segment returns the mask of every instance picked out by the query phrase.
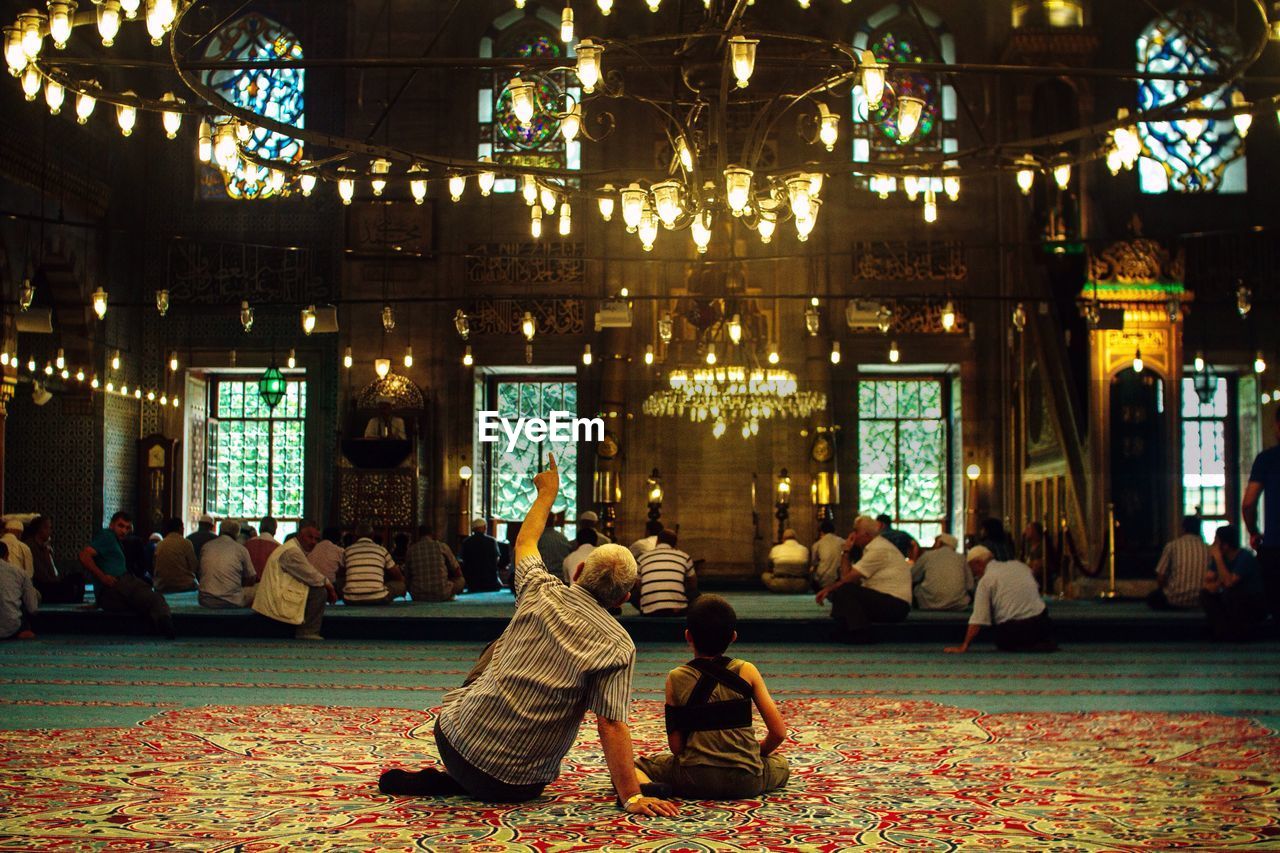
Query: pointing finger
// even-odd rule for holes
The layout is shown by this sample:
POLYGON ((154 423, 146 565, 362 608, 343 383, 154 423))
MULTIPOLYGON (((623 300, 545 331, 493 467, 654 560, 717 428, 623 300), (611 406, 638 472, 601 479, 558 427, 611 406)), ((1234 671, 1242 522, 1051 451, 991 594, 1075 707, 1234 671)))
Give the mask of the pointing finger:
POLYGON ((553 453, 548 453, 549 465, 549 470, 557 470, 557 464, 553 453))

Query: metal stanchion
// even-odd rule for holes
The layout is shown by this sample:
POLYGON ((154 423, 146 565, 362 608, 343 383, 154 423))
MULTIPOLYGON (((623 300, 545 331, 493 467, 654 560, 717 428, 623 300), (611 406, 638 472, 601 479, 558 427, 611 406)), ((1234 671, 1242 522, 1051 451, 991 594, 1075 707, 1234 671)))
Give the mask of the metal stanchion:
POLYGON ((1102 599, 1113 599, 1117 598, 1116 581, 1116 561, 1115 534, 1116 526, 1113 503, 1108 503, 1108 557, 1109 579, 1108 589, 1099 594, 1102 599))
POLYGON ((1070 574, 1071 562, 1067 554, 1067 531, 1068 527, 1066 514, 1061 514, 1058 520, 1058 546, 1059 568, 1059 599, 1065 599, 1069 597, 1070 587, 1070 574))

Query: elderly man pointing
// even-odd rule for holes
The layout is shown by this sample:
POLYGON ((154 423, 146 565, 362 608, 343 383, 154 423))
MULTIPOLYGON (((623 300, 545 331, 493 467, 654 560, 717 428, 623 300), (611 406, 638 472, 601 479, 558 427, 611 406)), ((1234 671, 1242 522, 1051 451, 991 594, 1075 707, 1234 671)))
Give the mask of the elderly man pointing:
POLYGON ((634 770, 634 755, 627 721, 636 648, 627 634, 607 612, 627 599, 636 578, 636 562, 627 547, 604 544, 588 555, 572 586, 548 571, 536 547, 559 489, 559 472, 552 456, 549 469, 534 476, 537 495, 514 545, 516 611, 504 632, 487 650, 463 686, 446 694, 433 732, 445 770, 429 768, 416 772, 393 769, 383 774, 378 785, 385 794, 429 796, 466 796, 488 802, 523 802, 539 796, 546 785, 559 777, 561 761, 575 741, 586 710, 594 711, 605 758, 620 805, 631 814, 678 815, 673 803, 644 796, 634 770))

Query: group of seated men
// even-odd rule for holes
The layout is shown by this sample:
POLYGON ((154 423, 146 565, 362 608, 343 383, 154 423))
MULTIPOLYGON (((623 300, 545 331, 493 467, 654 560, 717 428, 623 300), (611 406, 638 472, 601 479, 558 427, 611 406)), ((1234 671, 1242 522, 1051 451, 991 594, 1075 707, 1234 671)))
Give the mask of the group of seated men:
POLYGON ((1148 604, 1156 610, 1182 610, 1203 609, 1208 619, 1210 634, 1218 640, 1238 640, 1247 638, 1254 627, 1267 617, 1266 590, 1255 553, 1242 546, 1238 529, 1228 524, 1216 528, 1211 546, 1203 542, 1201 518, 1189 515, 1183 521, 1181 534, 1165 546, 1156 568, 1157 587, 1148 598, 1148 604))

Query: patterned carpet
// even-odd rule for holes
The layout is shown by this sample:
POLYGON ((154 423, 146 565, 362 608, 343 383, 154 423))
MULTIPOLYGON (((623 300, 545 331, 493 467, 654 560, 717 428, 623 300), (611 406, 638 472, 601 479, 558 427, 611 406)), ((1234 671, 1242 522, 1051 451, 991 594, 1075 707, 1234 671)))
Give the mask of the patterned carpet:
MULTIPOLYGON (((395 799, 378 794, 374 780, 384 766, 412 766, 434 757, 430 712, 400 709, 289 705, 214 705, 161 711, 134 727, 0 732, 0 850, 373 850, 570 851, 626 848, 669 851, 910 847, 919 850, 1131 850, 1280 848, 1280 738, 1248 719, 1200 713, 1086 712, 984 714, 925 701, 832 698, 783 701, 794 739, 783 748, 793 767, 790 787, 759 802, 684 803, 681 818, 638 818, 621 814, 613 804, 594 726, 586 725, 561 778, 535 803, 492 808, 458 801, 395 799)), ((635 738, 640 752, 662 748, 661 704, 645 699, 636 704, 635 738)))

